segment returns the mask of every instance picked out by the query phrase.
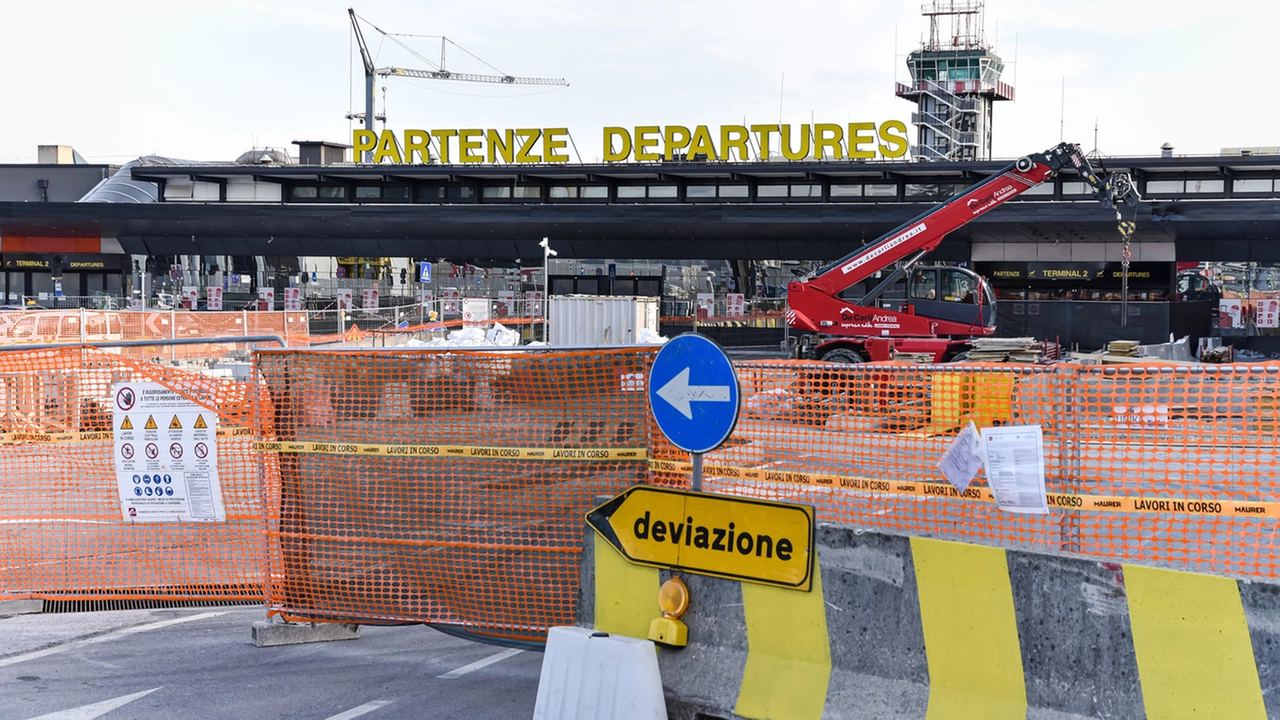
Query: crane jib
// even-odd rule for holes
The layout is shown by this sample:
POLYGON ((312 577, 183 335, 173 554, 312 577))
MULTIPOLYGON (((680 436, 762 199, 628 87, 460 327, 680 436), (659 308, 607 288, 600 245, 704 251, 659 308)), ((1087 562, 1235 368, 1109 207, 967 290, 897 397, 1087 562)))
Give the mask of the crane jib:
POLYGON ((841 267, 842 273, 847 274, 864 264, 885 253, 919 234, 927 229, 926 223, 921 222, 908 230, 876 247, 869 252, 854 259, 841 267))
POLYGON ((1024 174, 1010 165, 981 182, 953 196, 940 205, 929 210, 898 227, 878 240, 819 270, 811 281, 828 292, 838 292, 853 283, 860 281, 865 273, 885 264, 894 262, 921 248, 936 245, 949 232, 1044 180, 1051 170, 1041 165, 1024 174))

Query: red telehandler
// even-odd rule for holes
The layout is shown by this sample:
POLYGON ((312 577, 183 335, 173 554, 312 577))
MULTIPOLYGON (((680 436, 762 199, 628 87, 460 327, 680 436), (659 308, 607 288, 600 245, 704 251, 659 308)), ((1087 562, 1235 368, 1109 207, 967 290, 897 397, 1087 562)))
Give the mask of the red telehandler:
POLYGON ((816 272, 811 278, 788 284, 786 323, 803 335, 791 339, 793 357, 849 363, 890 359, 895 352, 931 353, 935 362, 946 362, 969 350, 971 337, 995 334, 995 296, 985 278, 961 267, 915 267, 949 233, 1068 168, 1075 170, 1103 205, 1116 210, 1122 237, 1127 241, 1135 225, 1120 218, 1118 204, 1136 206, 1140 199, 1128 173, 1097 174, 1077 144, 1063 143, 1047 151, 1022 157, 988 178, 816 272), (903 264, 860 297, 845 298, 841 294, 902 260, 903 264), (885 291, 910 274, 906 298, 894 307, 877 306, 885 291))

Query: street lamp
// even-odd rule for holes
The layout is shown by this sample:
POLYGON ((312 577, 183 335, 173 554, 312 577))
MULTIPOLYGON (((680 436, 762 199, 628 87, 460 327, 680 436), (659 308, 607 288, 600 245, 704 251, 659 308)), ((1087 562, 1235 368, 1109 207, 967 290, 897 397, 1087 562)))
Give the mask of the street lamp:
POLYGON ((544 237, 539 244, 544 250, 544 292, 542 313, 544 330, 544 342, 549 343, 549 319, 548 315, 549 305, 549 258, 558 255, 557 251, 550 248, 548 237, 544 237))

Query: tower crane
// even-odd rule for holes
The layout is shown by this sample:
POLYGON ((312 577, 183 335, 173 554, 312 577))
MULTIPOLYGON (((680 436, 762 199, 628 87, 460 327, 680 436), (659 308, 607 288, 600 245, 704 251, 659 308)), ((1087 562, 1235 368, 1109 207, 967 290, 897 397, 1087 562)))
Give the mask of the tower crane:
MULTIPOLYGON (((450 71, 446 68, 446 46, 452 44, 466 52, 462 47, 441 35, 441 52, 438 66, 397 39, 390 33, 365 20, 374 30, 403 47, 425 63, 436 67, 427 70, 403 68, 391 66, 377 68, 366 43, 357 15, 352 7, 348 10, 355 37, 358 43, 365 75, 365 110, 363 117, 365 130, 374 131, 374 119, 386 121, 385 115, 376 116, 374 109, 375 78, 392 76, 415 79, 448 80, 516 85, 569 86, 568 82, 562 78, 548 78, 516 76, 504 73, 496 74, 463 73, 450 71)), ((360 119, 359 114, 348 114, 348 119, 360 119)))

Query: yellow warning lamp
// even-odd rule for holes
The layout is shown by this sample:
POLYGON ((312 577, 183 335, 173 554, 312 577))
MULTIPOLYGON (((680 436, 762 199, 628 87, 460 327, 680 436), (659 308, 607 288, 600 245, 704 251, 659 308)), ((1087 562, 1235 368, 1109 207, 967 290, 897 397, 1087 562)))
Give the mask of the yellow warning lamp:
POLYGON ((687 645, 688 629, 686 624, 679 619, 688 609, 690 597, 687 586, 678 578, 673 577, 662 584, 658 594, 658 603, 663 614, 652 621, 647 638, 661 644, 674 647, 683 647, 687 645))

